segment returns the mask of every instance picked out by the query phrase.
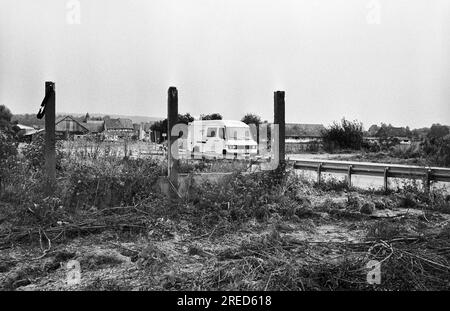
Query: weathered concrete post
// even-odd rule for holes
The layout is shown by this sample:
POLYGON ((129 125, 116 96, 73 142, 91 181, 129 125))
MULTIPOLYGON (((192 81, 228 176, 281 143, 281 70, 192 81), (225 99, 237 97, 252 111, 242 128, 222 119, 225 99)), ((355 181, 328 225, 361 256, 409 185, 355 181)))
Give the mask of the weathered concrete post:
POLYGON ((172 146, 177 140, 178 136, 172 136, 172 129, 178 121, 178 93, 176 87, 170 87, 168 90, 168 96, 167 117, 168 131, 167 135, 168 141, 167 148, 168 146, 168 177, 170 185, 171 190, 169 192, 173 197, 178 196, 177 190, 178 188, 178 148, 172 148, 172 146))
POLYGON ((55 143, 56 145, 55 136, 55 83, 46 81, 45 84, 45 98, 47 98, 45 105, 45 168, 47 176, 46 185, 46 190, 47 194, 52 194, 54 190, 56 181, 56 156, 55 143))
POLYGON ((279 164, 279 168, 284 170, 285 164, 285 91, 275 91, 274 94, 274 124, 278 124, 279 128, 279 136, 278 142, 274 142, 277 144, 279 164))

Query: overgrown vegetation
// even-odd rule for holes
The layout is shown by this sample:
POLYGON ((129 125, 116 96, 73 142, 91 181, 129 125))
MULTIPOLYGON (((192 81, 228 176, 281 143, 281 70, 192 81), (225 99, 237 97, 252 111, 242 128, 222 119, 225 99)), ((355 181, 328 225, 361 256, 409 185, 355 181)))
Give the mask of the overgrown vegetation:
POLYGON ((423 151, 426 156, 431 162, 441 166, 446 166, 446 167, 450 166, 450 135, 447 135, 443 137, 437 137, 428 138, 423 142, 421 146, 423 151))
MULTIPOLYGON (((369 219, 357 211, 366 202, 355 193, 338 202, 328 198, 320 203, 313 203, 310 199, 345 190, 338 181, 331 180, 319 187, 313 187, 290 169, 280 177, 276 172, 234 173, 216 182, 192 183, 188 196, 177 202, 170 202, 149 185, 156 183, 154 179, 144 180, 142 176, 154 177, 159 175, 159 164, 150 160, 114 160, 109 158, 67 163, 62 160, 60 177, 66 177, 55 197, 44 197, 34 190, 33 204, 6 205, 2 207, 2 214, 7 209, 8 222, 13 223, 8 231, 0 232, 2 247, 30 239, 43 245, 43 257, 49 257, 50 263, 33 269, 34 278, 58 269, 56 257, 45 251, 48 243, 68 242, 73 237, 110 231, 123 235, 128 232, 134 238, 145 236, 145 248, 136 250, 126 247, 120 251, 135 262, 142 274, 143 288, 152 289, 249 290, 381 290, 444 289, 448 281, 448 254, 438 251, 450 246, 444 230, 429 241, 404 229, 407 223, 394 220, 376 220, 367 226, 367 236, 358 242, 316 240, 309 238, 300 239, 292 232, 302 230, 313 237, 318 227, 339 223, 346 224, 350 222, 355 229, 369 219), (155 242, 167 243, 180 236, 190 236, 184 243, 188 250, 171 259, 166 251, 159 249, 155 242), (371 285, 366 282, 366 263, 373 259, 382 261, 382 285, 371 285), (190 272, 184 272, 171 267, 185 256, 190 265, 194 257, 203 268, 190 272), (248 231, 254 234, 217 250, 205 248, 205 245, 223 245, 215 239, 232 239, 237 234, 248 231), (111 187, 110 194, 116 198, 109 201, 105 198, 106 187, 111 187), (331 216, 329 221, 322 217, 324 213, 331 216)), ((416 188, 397 192, 394 199, 399 207, 420 209, 422 204, 433 204, 438 199, 447 202, 437 193, 427 195, 416 188)), ((89 253, 77 255, 85 270, 100 271, 122 265, 122 256, 89 253)), ((89 290, 112 290, 131 289, 135 287, 117 278, 96 276, 82 287, 89 290)), ((30 283, 20 269, 15 280, 7 279, 3 285, 11 289, 30 283)), ((427 226, 419 221, 416 226, 427 226)), ((19 269, 9 265, 6 269, 19 269)))
POLYGON ((363 127, 361 122, 356 121, 349 121, 343 118, 340 123, 335 122, 328 128, 323 132, 323 136, 324 148, 326 151, 333 152, 342 149, 360 150, 363 142, 363 127))
POLYGON ((189 174, 186 194, 177 200, 170 199, 159 192, 158 177, 166 174, 166 163, 155 158, 138 159, 103 154, 93 146, 93 152, 66 154, 73 151, 58 146, 57 190, 49 197, 43 190, 42 140, 37 140, 19 151, 12 135, 0 141, 2 185, 0 197, 0 288, 10 290, 33 285, 45 287, 49 283, 60 284, 59 290, 68 288, 61 281, 61 268, 67 260, 75 258, 82 264, 84 283, 78 287, 87 290, 172 289, 231 290, 446 290, 450 281, 450 229, 446 213, 450 213, 450 197, 438 188, 426 193, 418 183, 406 182, 387 195, 373 191, 359 191, 348 187, 345 181, 327 177, 318 186, 283 164, 282 169, 271 171, 251 171, 247 162, 190 161, 181 163, 181 170, 189 174), (368 260, 377 260, 382 263, 382 283, 378 285, 367 284, 368 260), (195 182, 196 172, 233 172, 214 181, 195 182), (10 250, 26 253, 19 262, 16 256, 3 256, 10 250), (58 272, 57 280, 49 281, 58 272))

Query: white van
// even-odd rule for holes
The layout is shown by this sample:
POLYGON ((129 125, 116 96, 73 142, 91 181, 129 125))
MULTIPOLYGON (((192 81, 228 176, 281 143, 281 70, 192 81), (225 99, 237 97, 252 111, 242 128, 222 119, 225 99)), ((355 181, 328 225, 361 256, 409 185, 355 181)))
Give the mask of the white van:
POLYGON ((257 143, 253 138, 252 134, 248 125, 240 121, 230 120, 201 120, 188 123, 188 131, 187 146, 189 151, 193 152, 193 155, 200 154, 203 156, 233 158, 251 157, 256 155, 258 148, 257 143))

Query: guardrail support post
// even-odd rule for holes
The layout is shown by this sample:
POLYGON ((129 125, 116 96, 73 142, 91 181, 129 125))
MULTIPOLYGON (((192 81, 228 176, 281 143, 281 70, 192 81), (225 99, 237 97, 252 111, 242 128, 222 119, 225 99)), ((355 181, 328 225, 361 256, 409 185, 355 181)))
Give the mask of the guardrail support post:
POLYGON ((55 82, 46 81, 45 84, 45 96, 49 98, 45 106, 45 167, 47 176, 46 185, 46 191, 48 195, 53 194, 55 188, 56 180, 56 152, 55 147, 56 143, 55 130, 55 82))
POLYGON ((387 193, 388 191, 388 175, 389 167, 386 167, 384 170, 383 181, 384 179, 384 192, 387 193))
POLYGON ((432 172, 431 169, 427 169, 426 176, 426 181, 425 190, 428 194, 430 192, 431 188, 431 179, 432 175, 431 177, 432 172))
POLYGON ((348 172, 347 177, 348 187, 350 188, 352 185, 351 177, 352 171, 353 166, 351 164, 348 168, 348 172))
POLYGON ((172 129, 178 121, 178 93, 176 87, 169 87, 168 92, 167 120, 168 128, 167 136, 168 140, 167 149, 168 153, 168 178, 170 185, 171 191, 169 191, 172 197, 178 196, 178 148, 173 148, 174 150, 172 152, 172 146, 177 140, 178 136, 172 136, 172 129))
POLYGON ((322 164, 321 162, 318 166, 317 171, 317 184, 320 185, 321 183, 321 176, 322 164))

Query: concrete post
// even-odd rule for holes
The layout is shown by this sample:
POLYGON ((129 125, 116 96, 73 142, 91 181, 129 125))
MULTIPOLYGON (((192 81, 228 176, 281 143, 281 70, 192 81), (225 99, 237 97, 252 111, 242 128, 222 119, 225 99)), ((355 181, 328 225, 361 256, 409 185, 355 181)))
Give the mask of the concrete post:
POLYGON ((278 147, 280 166, 284 166, 285 158, 285 91, 275 91, 274 94, 274 124, 279 124, 279 136, 278 147))
POLYGON ((54 192, 56 181, 56 152, 55 147, 56 143, 55 132, 55 82, 45 82, 45 97, 49 98, 45 104, 45 166, 46 176, 46 190, 47 194, 51 194, 54 192))
POLYGON ((178 136, 172 136, 172 129, 178 121, 178 93, 176 87, 170 87, 168 90, 167 122, 168 126, 168 131, 167 135, 168 141, 167 148, 168 146, 168 176, 170 185, 172 189, 171 194, 177 194, 178 184, 178 148, 173 148, 174 150, 172 152, 172 146, 177 140, 178 136))
POLYGON ((275 171, 275 178, 280 182, 284 179, 286 166, 285 155, 285 91, 275 91, 274 94, 274 125, 277 126, 278 124, 278 142, 276 139, 276 134, 274 138, 275 147, 273 150, 275 159, 278 159, 278 166, 275 171))

